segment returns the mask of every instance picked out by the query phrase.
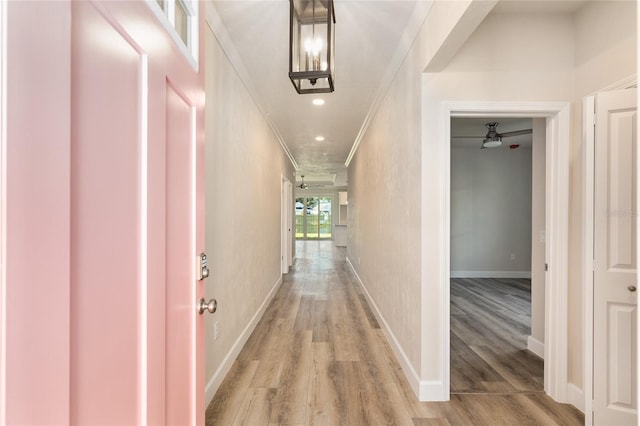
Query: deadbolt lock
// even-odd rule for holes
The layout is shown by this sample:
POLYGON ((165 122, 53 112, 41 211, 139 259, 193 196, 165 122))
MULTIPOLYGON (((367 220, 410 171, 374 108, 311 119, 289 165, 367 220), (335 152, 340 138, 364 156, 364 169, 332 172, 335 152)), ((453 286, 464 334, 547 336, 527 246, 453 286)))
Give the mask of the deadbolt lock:
POLYGON ((197 257, 197 263, 196 267, 197 271, 197 278, 199 281, 204 279, 208 277, 210 273, 210 272, 207 266, 207 257, 205 253, 200 253, 197 257))

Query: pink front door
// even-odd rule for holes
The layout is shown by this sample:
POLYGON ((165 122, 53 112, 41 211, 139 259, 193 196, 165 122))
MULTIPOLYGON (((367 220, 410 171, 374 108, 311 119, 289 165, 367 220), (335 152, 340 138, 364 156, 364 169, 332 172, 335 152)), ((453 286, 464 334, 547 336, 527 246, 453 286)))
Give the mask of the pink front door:
MULTIPOLYGON (((71 29, 67 36, 70 51, 60 52, 59 61, 67 63, 67 93, 40 91, 40 98, 27 100, 36 105, 68 105, 67 165, 67 209, 60 212, 39 211, 39 219, 46 224, 39 238, 68 243, 67 307, 54 309, 55 315, 68 316, 56 328, 60 343, 53 340, 46 349, 37 345, 18 347, 9 338, 1 349, 6 352, 6 371, 11 371, 21 354, 32 361, 35 350, 39 370, 46 370, 47 350, 68 358, 51 366, 68 365, 68 371, 42 384, 44 391, 67 405, 52 417, 38 410, 41 401, 29 400, 29 392, 15 392, 15 388, 31 380, 26 371, 19 380, 1 382, 0 398, 6 410, 0 417, 8 423, 64 423, 65 414, 71 424, 202 424, 204 415, 203 317, 197 313, 197 302, 204 293, 204 282, 196 280, 195 256, 204 250, 203 208, 204 177, 203 63, 197 71, 185 58, 149 6, 145 1, 124 2, 82 0, 45 2, 70 16, 71 29), (19 412, 14 418, 9 405, 33 406, 33 413, 19 412), (67 222, 66 235, 59 236, 59 222, 67 222), (60 400, 59 391, 67 394, 60 400)), ((55 27, 61 22, 29 19, 41 12, 37 3, 23 7, 28 12, 16 22, 9 7, 8 21, 10 25, 55 27)), ((33 280, 28 290, 33 293, 47 289, 46 274, 42 281, 33 280)), ((6 321, 7 336, 12 336, 26 326, 6 321)), ((6 291, 12 295, 23 283, 6 278, 6 291)), ((32 171, 44 182, 52 176, 46 168, 32 171)), ((50 80, 41 85, 55 87, 61 81, 50 80)), ((65 280, 55 276, 55 282, 65 289, 65 280)), ((28 310, 32 307, 14 305, 15 311, 28 310)), ((27 297, 14 300, 26 306, 27 297)), ((38 124, 43 117, 34 117, 33 127, 38 124)), ((9 239, 7 253, 15 251, 9 239)), ((11 256, 6 256, 7 267, 11 269, 11 256)), ((56 174, 56 182, 66 182, 56 174)))

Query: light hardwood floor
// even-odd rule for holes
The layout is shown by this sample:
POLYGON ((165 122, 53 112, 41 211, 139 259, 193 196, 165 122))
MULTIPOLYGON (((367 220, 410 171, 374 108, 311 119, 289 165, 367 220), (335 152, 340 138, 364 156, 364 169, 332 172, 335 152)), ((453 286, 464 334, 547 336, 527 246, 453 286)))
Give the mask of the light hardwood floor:
POLYGON ((543 360, 526 349, 526 339, 530 332, 530 313, 531 309, 530 280, 526 279, 451 279, 451 393, 492 393, 543 392, 543 360))
MULTIPOLYGON (((329 242, 296 242, 296 261, 270 305, 207 409, 206 416, 207 425, 438 425, 583 425, 584 419, 580 412, 570 406, 555 403, 541 392, 518 389, 517 373, 496 368, 490 354, 478 355, 488 365, 493 366, 495 376, 487 376, 483 386, 492 393, 453 393, 449 402, 420 403, 410 388, 388 343, 365 299, 346 266, 344 249, 335 247, 329 242)), ((462 357, 469 366, 478 362, 478 358, 465 358, 455 350, 468 337, 464 335, 452 345, 452 365, 456 356, 462 357)), ((457 307, 456 316, 470 315, 457 307)))

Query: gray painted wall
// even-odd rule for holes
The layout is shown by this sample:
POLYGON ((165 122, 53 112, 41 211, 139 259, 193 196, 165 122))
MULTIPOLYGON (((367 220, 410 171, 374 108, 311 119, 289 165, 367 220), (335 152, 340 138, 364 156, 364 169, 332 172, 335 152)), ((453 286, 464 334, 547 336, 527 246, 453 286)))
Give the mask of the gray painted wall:
POLYGON ((523 147, 513 149, 503 146, 491 149, 484 149, 464 147, 451 149, 451 277, 524 277, 531 273, 531 149, 523 147))

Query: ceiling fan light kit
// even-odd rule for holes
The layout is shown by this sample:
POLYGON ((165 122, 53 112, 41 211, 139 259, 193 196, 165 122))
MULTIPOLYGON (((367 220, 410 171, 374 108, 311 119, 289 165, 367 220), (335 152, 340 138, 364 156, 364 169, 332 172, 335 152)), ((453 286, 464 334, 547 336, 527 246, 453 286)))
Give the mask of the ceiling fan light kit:
POLYGON ((334 91, 334 86, 335 18, 333 0, 290 0, 290 29, 289 52, 289 77, 298 94, 329 93, 334 91))
POLYGON ((492 137, 488 137, 483 140, 482 148, 491 148, 498 147, 502 145, 502 140, 500 136, 494 136, 492 137))
POLYGON ((482 148, 491 148, 498 147, 502 145, 502 138, 500 134, 495 130, 499 123, 495 122, 491 122, 486 124, 487 129, 488 127, 488 132, 483 141, 482 148))

